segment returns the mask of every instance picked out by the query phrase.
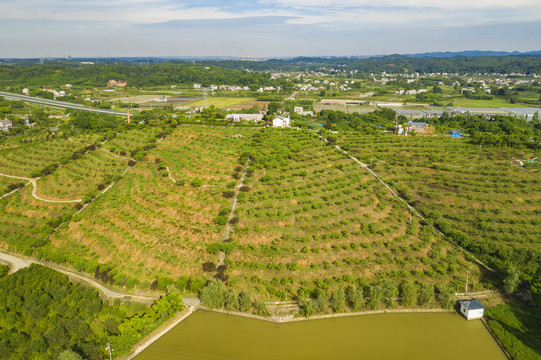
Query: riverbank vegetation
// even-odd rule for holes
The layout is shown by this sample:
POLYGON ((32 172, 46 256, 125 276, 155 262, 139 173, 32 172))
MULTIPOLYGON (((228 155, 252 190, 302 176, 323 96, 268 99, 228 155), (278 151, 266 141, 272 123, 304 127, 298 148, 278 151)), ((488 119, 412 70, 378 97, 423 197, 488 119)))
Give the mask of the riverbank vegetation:
MULTIPOLYGON (((488 325, 505 349, 511 356, 515 360, 532 360, 541 358, 541 341, 539 335, 541 332, 541 310, 539 306, 529 306, 521 302, 512 302, 514 303, 505 304, 486 309, 485 313, 488 325)), ((539 295, 536 298, 537 305, 541 303, 541 299, 539 295)))

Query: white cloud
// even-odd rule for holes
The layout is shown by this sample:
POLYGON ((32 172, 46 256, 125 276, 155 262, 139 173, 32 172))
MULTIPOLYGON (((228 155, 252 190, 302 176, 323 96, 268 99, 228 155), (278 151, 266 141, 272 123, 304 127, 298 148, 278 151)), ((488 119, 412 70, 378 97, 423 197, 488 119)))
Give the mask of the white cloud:
POLYGON ((260 4, 269 6, 273 5, 285 7, 302 8, 314 8, 319 7, 338 8, 342 8, 346 7, 351 8, 367 7, 392 8, 403 8, 407 7, 420 8, 459 9, 494 9, 499 8, 503 9, 530 8, 541 8, 541 3, 537 0, 379 0, 375 2, 372 0, 259 0, 260 4))
POLYGON ((173 0, 72 0, 0 0, 1 9, 0 20, 34 20, 90 22, 116 27, 128 25, 152 24, 186 20, 219 20, 268 16, 279 16, 288 18, 287 23, 291 25, 309 25, 322 24, 339 28, 381 25, 398 26, 402 25, 441 24, 461 25, 516 21, 533 21, 541 19, 541 0, 379 0, 376 5, 373 0, 259 0, 249 7, 237 6, 232 10, 229 6, 235 6, 235 0, 224 5, 205 5, 204 1, 194 6, 193 2, 173 0))

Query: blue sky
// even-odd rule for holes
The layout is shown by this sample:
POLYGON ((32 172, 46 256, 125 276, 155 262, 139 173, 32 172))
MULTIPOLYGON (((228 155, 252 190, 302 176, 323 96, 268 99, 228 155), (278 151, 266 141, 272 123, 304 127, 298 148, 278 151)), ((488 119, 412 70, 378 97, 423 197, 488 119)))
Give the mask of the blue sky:
POLYGON ((234 56, 263 57, 343 55, 366 55, 433 51, 488 50, 524 51, 541 49, 541 0, 380 0, 376 2, 367 0, 236 0, 232 1, 124 0, 0 0, 0 57, 117 56, 234 56))

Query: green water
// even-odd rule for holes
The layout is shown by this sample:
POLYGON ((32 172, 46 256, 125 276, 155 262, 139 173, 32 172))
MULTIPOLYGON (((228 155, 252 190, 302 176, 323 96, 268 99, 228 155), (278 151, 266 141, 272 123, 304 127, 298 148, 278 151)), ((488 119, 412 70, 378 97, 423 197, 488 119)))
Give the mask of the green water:
POLYGON ((202 359, 208 360, 221 359, 235 360, 254 359, 299 359, 303 360, 328 359, 400 359, 409 360, 432 359, 445 360, 488 359, 492 360, 507 359, 480 320, 467 321, 456 313, 433 313, 387 314, 348 317, 280 324, 205 311, 198 310, 136 357, 135 360, 202 359))

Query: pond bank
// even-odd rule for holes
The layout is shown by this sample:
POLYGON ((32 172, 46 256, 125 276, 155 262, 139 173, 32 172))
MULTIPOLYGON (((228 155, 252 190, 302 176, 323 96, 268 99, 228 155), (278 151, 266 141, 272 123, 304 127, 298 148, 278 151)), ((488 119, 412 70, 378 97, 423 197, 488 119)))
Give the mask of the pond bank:
POLYGON ((201 304, 200 309, 231 315, 277 323, 283 323, 313 320, 357 316, 383 314, 402 313, 451 313, 456 312, 455 310, 439 309, 395 309, 373 310, 360 312, 338 313, 319 315, 313 315, 308 318, 304 317, 294 317, 293 315, 284 317, 267 317, 222 309, 210 309, 201 304))

